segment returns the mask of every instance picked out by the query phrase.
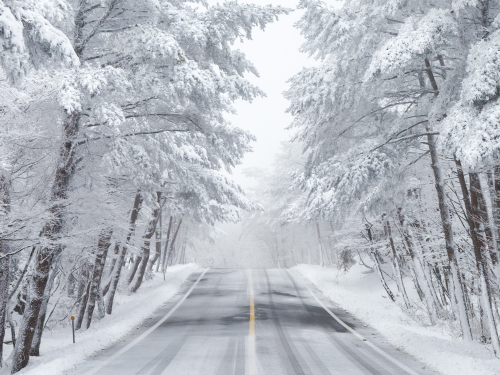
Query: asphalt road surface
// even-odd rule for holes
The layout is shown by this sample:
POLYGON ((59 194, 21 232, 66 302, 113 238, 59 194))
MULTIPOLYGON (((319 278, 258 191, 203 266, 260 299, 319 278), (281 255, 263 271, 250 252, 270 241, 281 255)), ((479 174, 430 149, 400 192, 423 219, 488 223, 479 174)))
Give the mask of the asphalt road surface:
POLYGON ((120 343, 109 349, 103 351, 76 369, 74 374, 97 375, 259 375, 327 374, 358 375, 370 374, 391 375, 417 374, 422 375, 434 374, 408 355, 388 345, 380 335, 328 301, 308 283, 291 271, 279 270, 210 269, 203 273, 193 274, 178 295, 120 343))

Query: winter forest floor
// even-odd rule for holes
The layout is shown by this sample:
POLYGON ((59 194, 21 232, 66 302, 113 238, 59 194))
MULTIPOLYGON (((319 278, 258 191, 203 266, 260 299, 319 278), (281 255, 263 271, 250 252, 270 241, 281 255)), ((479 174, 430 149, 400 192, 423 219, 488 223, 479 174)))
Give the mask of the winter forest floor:
MULTIPOLYGON (((365 274, 361 272, 367 269, 360 265, 355 265, 345 274, 335 269, 302 264, 292 269, 308 279, 326 296, 334 303, 380 332, 387 340, 391 344, 406 352, 432 369, 444 375, 500 375, 500 366, 490 347, 476 343, 466 343, 458 339, 452 339, 451 329, 444 326, 427 327, 423 326, 407 315, 394 303, 387 296, 380 282, 376 273, 365 274)), ((396 290, 395 284, 389 284, 392 290, 396 290)))
MULTIPOLYGON (((54 375, 65 374, 76 365, 99 351, 115 344, 137 326, 150 317, 152 313, 172 298, 179 290, 181 286, 190 275, 200 267, 194 264, 172 266, 168 268, 165 281, 160 273, 152 280, 147 282, 133 295, 117 294, 116 302, 113 309, 113 314, 94 324, 86 331, 76 333, 76 344, 72 344, 71 326, 47 332, 43 336, 40 357, 31 357, 29 365, 18 374, 29 375, 54 375)), ((4 368, 9 374, 11 369, 4 368)), ((4 356, 10 355, 9 350, 4 356)))

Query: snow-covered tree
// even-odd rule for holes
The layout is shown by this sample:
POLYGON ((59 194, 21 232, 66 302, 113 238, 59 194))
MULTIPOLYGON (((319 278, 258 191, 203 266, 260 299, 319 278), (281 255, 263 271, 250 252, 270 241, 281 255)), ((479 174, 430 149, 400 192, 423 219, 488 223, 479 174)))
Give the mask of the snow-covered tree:
POLYGON ((224 115, 233 111, 232 104, 237 99, 250 101, 263 93, 245 79, 245 74, 258 74, 252 64, 233 45, 236 40, 250 38, 253 27, 263 28, 289 10, 270 6, 263 7, 233 2, 212 6, 196 1, 86 1, 47 1, 21 5, 17 2, 2 2, 4 50, 1 54, 4 69, 14 82, 25 74, 25 81, 40 79, 47 82, 47 89, 58 92, 52 104, 58 113, 51 118, 58 135, 54 143, 48 193, 45 197, 46 221, 41 227, 39 242, 33 261, 28 300, 20 327, 11 371, 17 372, 27 364, 30 353, 37 356, 41 334, 34 329, 44 320, 53 279, 62 277, 58 270, 60 262, 69 262, 65 267, 79 267, 85 263, 77 296, 80 300, 79 309, 87 314, 86 326, 90 324, 94 305, 98 303, 103 273, 111 271, 105 259, 115 260, 114 270, 121 270, 123 257, 135 242, 141 250, 135 253, 134 274, 129 273, 132 290, 137 290, 143 280, 150 252, 149 247, 162 212, 166 210, 180 219, 185 215, 198 222, 239 221, 239 209, 255 208, 228 174, 250 148, 252 135, 233 126, 224 119, 224 115), (65 240, 69 237, 80 238, 77 247, 65 240), (127 219, 126 212, 130 209, 135 198, 132 218, 127 219), (107 257, 112 242, 117 256, 107 257), (52 64, 64 63, 54 70, 52 64), (91 205, 90 197, 99 197, 91 205))

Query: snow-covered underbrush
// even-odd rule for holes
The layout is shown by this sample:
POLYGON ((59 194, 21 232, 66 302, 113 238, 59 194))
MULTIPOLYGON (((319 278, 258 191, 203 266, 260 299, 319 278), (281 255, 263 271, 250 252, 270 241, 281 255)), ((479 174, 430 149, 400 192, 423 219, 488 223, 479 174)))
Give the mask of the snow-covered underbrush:
MULTIPOLYGON (((454 337, 453 328, 447 323, 437 324, 431 327, 414 312, 407 313, 395 303, 389 299, 378 278, 376 273, 362 273, 366 269, 360 265, 355 265, 346 272, 340 271, 336 269, 302 264, 293 268, 293 270, 312 282, 319 290, 335 304, 344 309, 380 332, 393 345, 409 354, 439 373, 445 375, 500 375, 500 360, 496 359, 490 345, 484 345, 476 342, 468 343, 454 337)), ((405 285, 410 296, 414 289, 408 281, 405 285)), ((392 290, 398 290, 394 284, 388 283, 392 290)))
MULTIPOLYGON (((76 343, 72 344, 72 331, 69 325, 44 332, 42 340, 40 357, 31 357, 28 366, 18 374, 33 375, 53 375, 66 374, 76 365, 99 351, 109 347, 116 343, 142 322, 150 317, 152 313, 172 298, 179 290, 181 286, 191 274, 200 267, 195 264, 170 266, 168 270, 165 282, 160 272, 152 280, 146 281, 137 292, 132 294, 117 294, 112 314, 99 321, 95 322, 88 330, 82 332, 76 331, 76 343)), ((3 368, 6 373, 10 374, 9 369, 3 368)))

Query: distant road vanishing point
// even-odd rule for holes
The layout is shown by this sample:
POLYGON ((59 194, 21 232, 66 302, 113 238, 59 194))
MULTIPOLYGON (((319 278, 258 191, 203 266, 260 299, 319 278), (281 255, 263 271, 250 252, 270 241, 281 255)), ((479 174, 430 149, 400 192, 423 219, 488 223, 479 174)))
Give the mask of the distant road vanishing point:
POLYGON ((382 375, 427 375, 434 374, 410 356, 393 348, 375 331, 341 310, 336 308, 308 283, 291 271, 274 269, 207 269, 192 275, 179 294, 169 303, 160 309, 146 322, 117 345, 101 352, 75 369, 74 374, 83 375, 283 375, 303 374, 324 375, 332 374, 353 375, 377 374, 382 375))

